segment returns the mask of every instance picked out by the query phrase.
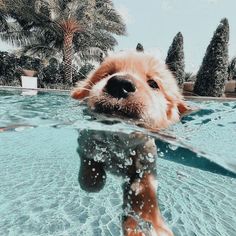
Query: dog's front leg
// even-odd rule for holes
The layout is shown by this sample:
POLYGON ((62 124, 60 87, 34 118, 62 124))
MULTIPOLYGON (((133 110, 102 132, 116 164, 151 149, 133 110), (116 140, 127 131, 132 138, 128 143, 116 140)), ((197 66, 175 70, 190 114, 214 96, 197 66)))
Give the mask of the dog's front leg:
POLYGON ((80 157, 80 168, 78 178, 79 183, 82 189, 89 192, 95 192, 99 191, 104 187, 106 180, 106 175, 104 167, 104 163, 96 160, 96 155, 100 155, 102 154, 98 152, 96 148, 100 143, 97 137, 96 136, 97 134, 99 138, 99 132, 96 132, 92 130, 83 130, 79 132, 78 142, 79 146, 78 145, 77 151, 80 157))
POLYGON ((127 172, 128 180, 125 184, 124 189, 124 207, 125 215, 123 224, 124 234, 126 236, 172 236, 173 234, 169 228, 168 228, 163 220, 158 206, 157 198, 156 163, 157 153, 155 144, 154 140, 150 139, 146 141, 145 145, 140 145, 136 150, 136 155, 133 160, 133 164, 127 172))
POLYGON ((135 178, 130 180, 126 185, 124 191, 124 196, 126 216, 124 218, 123 227, 125 236, 159 236, 172 236, 173 234, 169 228, 165 224, 160 213, 157 202, 155 178, 153 174, 148 173, 144 173, 141 178, 135 178))
POLYGON ((78 179, 81 187, 84 190, 90 192, 97 192, 101 190, 104 186, 106 181, 106 174, 105 172, 103 163, 98 162, 92 159, 89 159, 85 157, 81 156, 80 157, 81 161, 78 179))

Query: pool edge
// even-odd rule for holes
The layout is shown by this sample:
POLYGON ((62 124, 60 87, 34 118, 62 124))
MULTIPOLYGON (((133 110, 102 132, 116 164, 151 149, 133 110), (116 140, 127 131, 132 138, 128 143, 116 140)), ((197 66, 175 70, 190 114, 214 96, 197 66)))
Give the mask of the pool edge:
MULTIPOLYGON (((194 100, 199 101, 232 101, 236 101, 236 98, 234 97, 216 97, 198 96, 194 96, 184 95, 185 100, 194 101, 194 100)), ((32 89, 28 89, 20 87, 8 86, 0 86, 0 89, 5 90, 20 90, 24 91, 31 90, 39 91, 50 92, 60 93, 61 92, 68 93, 68 96, 71 90, 61 89, 48 89, 42 88, 32 89)))

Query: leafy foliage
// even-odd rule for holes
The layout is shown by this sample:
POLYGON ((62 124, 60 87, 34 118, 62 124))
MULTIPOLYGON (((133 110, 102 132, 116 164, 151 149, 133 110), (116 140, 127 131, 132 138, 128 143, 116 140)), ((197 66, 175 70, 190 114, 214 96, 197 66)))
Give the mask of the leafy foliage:
POLYGON ((184 68, 185 70, 184 56, 183 41, 183 37, 181 32, 179 32, 174 38, 172 43, 168 51, 167 57, 166 59, 166 63, 168 67, 172 72, 176 78, 176 79, 178 83, 179 87, 182 87, 184 80, 185 73, 184 68))
POLYGON ((13 54, 9 54, 8 52, 0 52, 0 83, 1 85, 10 86, 20 86, 20 84, 21 68, 40 71, 42 65, 40 60, 26 56, 17 57, 13 54))
POLYGON ((5 3, 8 14, 10 16, 15 20, 12 24, 12 28, 6 31, 2 30, 3 33, 1 35, 2 39, 11 41, 18 46, 25 46, 23 52, 29 52, 37 55, 49 57, 54 56, 58 53, 63 54, 63 43, 65 32, 68 30, 74 30, 73 45, 74 52, 79 52, 83 55, 90 55, 91 47, 99 49, 105 53, 109 50, 112 50, 117 43, 116 39, 114 38, 113 34, 122 35, 126 34, 126 28, 120 16, 115 10, 112 1, 108 0, 82 0, 84 1, 75 0, 5 0, 5 3), (70 25, 65 25, 70 20, 70 25))
POLYGON ((236 57, 232 58, 230 62, 229 61, 228 70, 228 80, 236 80, 236 57))
POLYGON ((140 52, 144 52, 144 48, 142 44, 140 43, 138 43, 136 47, 136 51, 140 52))
POLYGON ((228 76, 228 53, 229 31, 229 24, 227 19, 222 19, 220 24, 216 30, 210 43, 208 47, 201 66, 197 74, 197 79, 194 88, 194 93, 195 93, 201 96, 210 96, 219 97, 223 95, 226 80, 228 76))
POLYGON ((196 80, 196 75, 190 72, 186 72, 188 73, 185 73, 184 82, 195 82, 196 80))
POLYGON ((19 46, 23 46, 22 52, 31 55, 38 55, 40 58, 57 56, 59 58, 63 58, 65 75, 68 79, 72 83, 72 61, 75 54, 83 61, 92 60, 101 61, 101 54, 107 54, 107 51, 113 49, 117 42, 113 35, 123 35, 127 32, 125 26, 119 14, 115 11, 114 6, 111 0, 82 0, 84 1, 75 0, 5 0, 3 10, 7 17, 11 17, 12 21, 4 28, 2 23, 2 32, 0 36, 3 40, 7 40, 19 46))
MULTIPOLYGON (((36 70, 38 73, 38 86, 41 88, 67 89, 71 89, 67 82, 64 78, 64 68, 63 64, 59 62, 56 58, 51 58, 46 66, 43 63, 40 59, 34 58, 28 56, 22 55, 24 56, 17 57, 13 54, 9 54, 8 52, 0 52, 0 85, 7 86, 21 86, 20 78, 22 74, 21 70, 22 68, 32 70, 36 70)), ((93 65, 89 63, 84 63, 86 64, 82 64, 80 68, 73 67, 72 73, 73 77, 73 84, 80 80, 84 79, 90 71, 94 69, 93 65)))
POLYGON ((85 64, 79 69, 78 74, 78 81, 81 80, 85 79, 88 74, 95 68, 94 65, 90 64, 91 63, 87 63, 85 64))

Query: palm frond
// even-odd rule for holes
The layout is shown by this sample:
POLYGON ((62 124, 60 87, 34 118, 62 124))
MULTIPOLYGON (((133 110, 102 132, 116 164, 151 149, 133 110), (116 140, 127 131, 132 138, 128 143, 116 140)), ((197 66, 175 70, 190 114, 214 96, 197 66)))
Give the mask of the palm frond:
POLYGON ((23 30, 21 26, 16 22, 10 22, 12 23, 8 23, 8 26, 6 31, 0 32, 0 39, 3 39, 1 40, 6 41, 11 44, 15 46, 19 47, 23 45, 26 45, 33 41, 32 31, 23 30))
POLYGON ((123 35, 126 34, 126 28, 124 23, 120 15, 115 11, 113 3, 109 0, 97 0, 97 11, 95 22, 95 27, 99 29, 105 30, 112 33, 119 35, 123 35))
POLYGON ((56 49, 47 45, 37 44, 30 44, 32 45, 25 46, 20 50, 21 54, 25 54, 31 56, 36 56, 40 58, 50 58, 54 56, 58 53, 56 49))
POLYGON ((0 30, 2 21, 3 32, 0 34, 0 38, 9 42, 9 41, 15 45, 23 47, 22 52, 49 57, 57 52, 63 53, 63 44, 65 33, 70 32, 73 36, 73 48, 74 52, 81 56, 81 60, 89 60, 93 57, 97 61, 102 51, 104 53, 113 49, 117 42, 113 34, 121 35, 125 34, 126 30, 123 20, 115 10, 113 3, 109 0, 22 0, 4 0, 7 10, 5 14, 12 17, 15 20, 13 25, 5 24, 9 22, 0 19, 0 30))
POLYGON ((89 30, 86 31, 77 33, 74 38, 74 43, 75 51, 79 51, 84 49, 83 48, 95 47, 99 48, 104 51, 112 50, 117 43, 116 39, 109 33, 105 31, 98 31, 94 30, 88 31, 89 30))
POLYGON ((77 54, 82 62, 93 61, 99 62, 101 59, 101 54, 105 53, 100 48, 94 47, 89 47, 91 48, 87 48, 78 52, 77 54))

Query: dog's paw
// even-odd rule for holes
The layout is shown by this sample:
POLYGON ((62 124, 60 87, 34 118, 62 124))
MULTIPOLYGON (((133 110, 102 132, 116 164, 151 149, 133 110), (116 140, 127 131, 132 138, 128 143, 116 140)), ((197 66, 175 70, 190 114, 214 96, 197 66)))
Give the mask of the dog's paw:
POLYGON ((153 235, 158 236, 174 236, 173 232, 166 226, 163 228, 160 227, 156 229, 156 234, 153 235))
POLYGON ((123 224, 124 236, 145 236, 145 234, 138 228, 138 224, 136 220, 132 217, 128 216, 124 221, 123 224))
POLYGON ((88 192, 97 192, 101 190, 104 186, 106 182, 106 174, 102 163, 95 162, 94 160, 90 160, 82 159, 81 157, 81 162, 78 179, 80 186, 82 189, 88 192))
POLYGON ((139 222, 138 224, 137 219, 133 218, 135 217, 130 216, 128 217, 127 217, 123 224, 124 230, 124 235, 127 236, 157 236, 153 227, 152 227, 151 223, 147 222, 139 222))
POLYGON ((127 236, 174 236, 173 232, 165 225, 153 227, 153 226, 150 222, 146 222, 146 224, 145 225, 137 222, 137 221, 134 217, 130 216, 128 216, 123 223, 124 235, 127 236))

